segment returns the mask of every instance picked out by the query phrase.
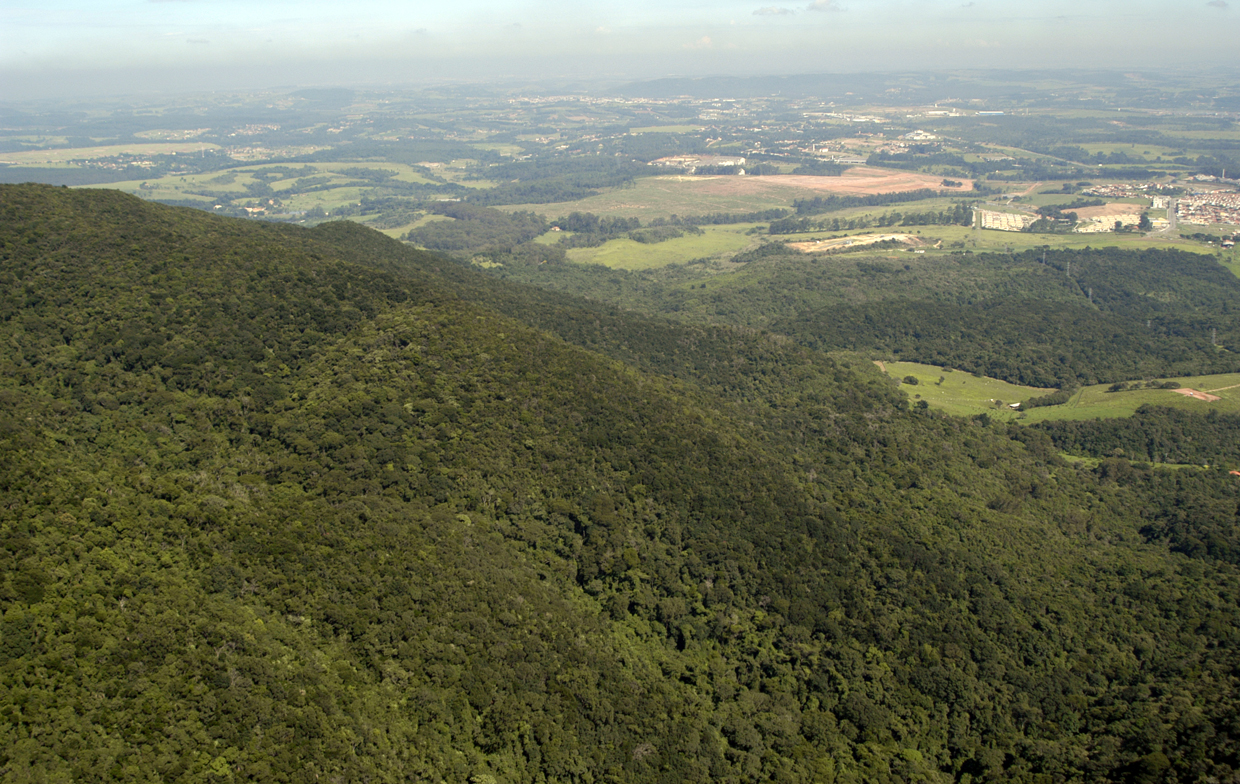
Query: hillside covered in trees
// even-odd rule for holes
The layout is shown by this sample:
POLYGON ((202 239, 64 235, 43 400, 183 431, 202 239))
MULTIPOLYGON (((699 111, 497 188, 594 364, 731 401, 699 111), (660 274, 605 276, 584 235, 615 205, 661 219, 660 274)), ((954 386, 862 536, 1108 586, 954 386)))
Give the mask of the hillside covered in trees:
POLYGON ((1240 370, 1240 281, 1212 257, 1174 250, 1105 248, 930 256, 844 257, 801 253, 781 243, 769 243, 736 257, 727 269, 703 264, 643 272, 628 272, 570 263, 509 263, 493 272, 509 279, 597 299, 650 314, 693 323, 724 324, 770 330, 822 351, 854 350, 875 358, 898 359, 954 367, 1030 386, 1057 387, 1240 370))
MULTIPOLYGON (((754 329, 674 323, 499 280, 348 223, 306 229, 229 220, 108 192, 5 185, 0 193, 0 768, 5 781, 71 781, 880 782, 1229 781, 1240 768, 1240 566, 1231 543, 1240 491, 1226 472, 1162 473, 1113 457, 1088 470, 1062 461, 1051 439, 1075 437, 916 410, 864 357, 824 352, 754 329)), ((1089 443, 1132 443, 1122 432, 1089 443)))

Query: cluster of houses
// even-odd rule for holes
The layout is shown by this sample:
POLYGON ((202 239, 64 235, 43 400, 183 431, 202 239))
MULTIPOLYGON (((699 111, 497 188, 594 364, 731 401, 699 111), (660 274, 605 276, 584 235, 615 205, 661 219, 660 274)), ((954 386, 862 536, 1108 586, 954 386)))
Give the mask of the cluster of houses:
POLYGON ((989 210, 978 210, 980 218, 980 228, 1007 231, 1022 231, 1031 225, 1037 220, 1037 216, 989 210))
POLYGON ((1240 225, 1240 192, 1219 192, 1196 195, 1179 199, 1177 203, 1177 220, 1182 223, 1204 225, 1221 224, 1240 225))
POLYGON ((1084 189, 1082 194, 1111 198, 1133 198, 1146 196, 1161 189, 1175 187, 1171 185, 1148 182, 1137 184, 1105 184, 1092 186, 1084 189))
POLYGON ((650 162, 649 165, 666 168, 677 169, 693 173, 700 167, 743 167, 746 161, 745 157, 737 156, 683 155, 660 158, 650 162))

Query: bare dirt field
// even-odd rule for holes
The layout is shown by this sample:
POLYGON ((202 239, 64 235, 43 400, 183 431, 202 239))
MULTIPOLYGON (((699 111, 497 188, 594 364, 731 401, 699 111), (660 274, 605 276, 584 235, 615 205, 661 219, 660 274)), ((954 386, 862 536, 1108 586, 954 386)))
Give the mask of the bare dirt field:
POLYGON ((1082 221, 1108 215, 1129 214, 1137 214, 1143 211, 1142 205, 1129 203, 1109 203, 1101 206, 1081 208, 1073 210, 1082 221))
POLYGON ((845 248, 850 248, 876 244, 885 241, 896 241, 911 245, 917 246, 925 244, 921 239, 912 235, 899 233, 887 234, 863 234, 840 238, 789 243, 789 246, 805 253, 825 252, 845 248))
POLYGON ((1208 402, 1220 401, 1220 397, 1189 388, 1184 387, 1173 390, 1173 391, 1184 396, 1208 402))
POLYGON ((708 195, 757 195, 785 189, 859 195, 912 191, 920 189, 940 190, 946 193, 970 192, 974 186, 972 180, 963 180, 959 187, 947 188, 942 187, 942 177, 928 174, 859 166, 846 170, 841 176, 833 177, 806 175, 779 175, 755 177, 743 176, 676 176, 676 180, 685 183, 683 187, 708 195))

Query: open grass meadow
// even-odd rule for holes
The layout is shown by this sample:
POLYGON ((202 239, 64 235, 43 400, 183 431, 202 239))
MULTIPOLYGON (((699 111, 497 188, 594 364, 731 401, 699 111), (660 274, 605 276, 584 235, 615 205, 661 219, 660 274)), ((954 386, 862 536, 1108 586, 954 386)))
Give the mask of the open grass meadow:
POLYGON ((1238 277, 1240 277, 1240 255, 1234 248, 1231 251, 1219 257, 1220 263, 1238 277))
MULTIPOLYGON (((359 179, 347 173, 351 169, 375 169, 394 173, 391 180, 407 183, 428 183, 432 181, 414 167, 400 163, 332 162, 303 165, 281 166, 290 170, 282 179, 265 181, 274 196, 280 200, 288 212, 301 212, 317 207, 330 211, 348 204, 355 204, 379 183, 359 184, 359 179)), ((250 188, 262 185, 264 181, 259 175, 276 169, 274 164, 256 164, 224 170, 191 175, 179 175, 86 186, 118 189, 150 200, 187 201, 210 199, 212 194, 247 202, 250 188)), ((266 197, 253 196, 256 203, 266 197)))
POLYGON ((1110 384, 1099 385, 1082 388, 1064 405, 1031 409, 1023 414, 1021 421, 1028 422, 1123 417, 1132 415, 1142 404, 1158 405, 1205 413, 1212 410, 1228 413, 1240 413, 1240 374, 1217 375, 1166 379, 1182 386, 1218 397, 1218 401, 1205 401, 1183 395, 1172 390, 1144 388, 1109 392, 1110 384))
POLYGON ((790 188, 761 193, 715 194, 703 194, 697 191, 694 178, 683 176, 666 176, 641 177, 628 186, 611 189, 581 200, 542 204, 506 205, 498 208, 507 211, 531 211, 553 219, 575 212, 587 212, 606 217, 637 217, 644 222, 672 215, 696 215, 719 212, 734 213, 745 213, 790 206, 793 199, 823 194, 807 190, 801 191, 790 188))
POLYGON ((933 408, 955 416, 970 416, 986 413, 993 417, 1006 420, 1018 418, 1018 412, 1009 408, 1008 404, 1049 393, 1053 390, 1022 386, 964 371, 911 362, 874 362, 881 369, 898 382, 911 401, 924 400, 933 408), (917 379, 917 384, 905 383, 904 379, 910 376, 917 379))
POLYGON ((1155 382, 1174 381, 1180 386, 1218 397, 1217 401, 1206 401, 1187 396, 1168 389, 1146 387, 1143 380, 1140 388, 1111 392, 1112 383, 1081 388, 1066 404, 1020 410, 1010 410, 1009 404, 1048 394, 1051 390, 1016 385, 996 379, 920 363, 875 361, 877 366, 898 382, 911 401, 924 400, 933 408, 955 416, 972 416, 984 413, 996 418, 1030 424, 1043 421, 1130 417, 1141 405, 1157 405, 1199 412, 1214 410, 1226 413, 1240 413, 1240 373, 1164 379, 1155 382), (902 383, 907 375, 919 379, 917 385, 902 383))
POLYGON ((744 232, 754 224, 738 224, 734 225, 703 227, 702 235, 688 235, 654 244, 643 244, 627 238, 612 240, 597 248, 577 248, 568 251, 568 258, 576 263, 599 264, 616 269, 635 270, 650 269, 689 262, 698 259, 734 254, 757 244, 758 239, 744 232))
POLYGON ((1107 233, 1089 234, 1044 234, 976 229, 957 226, 928 226, 924 227, 902 227, 902 230, 920 230, 924 237, 936 237, 944 240, 944 251, 962 248, 976 252, 1018 252, 1031 249, 1047 248, 1051 249, 1117 247, 1134 249, 1147 248, 1171 248, 1198 253, 1213 253, 1214 249, 1199 242, 1182 238, 1174 234, 1107 233), (952 243, 963 243, 953 247, 952 243))

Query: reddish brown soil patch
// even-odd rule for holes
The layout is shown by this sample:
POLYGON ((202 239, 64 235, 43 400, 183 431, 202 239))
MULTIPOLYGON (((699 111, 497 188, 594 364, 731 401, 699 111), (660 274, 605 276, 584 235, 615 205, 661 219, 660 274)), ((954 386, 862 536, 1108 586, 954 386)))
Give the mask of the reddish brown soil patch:
POLYGON ((824 252, 846 248, 861 247, 876 244, 885 241, 896 241, 911 245, 925 245, 921 239, 912 235, 899 233, 891 234, 871 234, 853 235, 841 238, 822 240, 817 240, 789 243, 789 246, 804 253, 824 252))
POLYGON ((1217 396, 1202 392, 1189 388, 1178 388, 1171 391, 1190 397, 1208 402, 1213 402, 1222 399, 1217 396))
POLYGON ((942 176, 861 166, 848 169, 839 177, 800 175, 687 177, 702 193, 734 195, 749 195, 787 188, 834 193, 863 195, 929 189, 949 194, 972 191, 973 180, 962 180, 960 187, 946 188, 942 186, 942 176))

